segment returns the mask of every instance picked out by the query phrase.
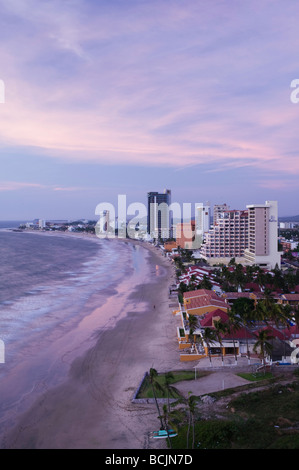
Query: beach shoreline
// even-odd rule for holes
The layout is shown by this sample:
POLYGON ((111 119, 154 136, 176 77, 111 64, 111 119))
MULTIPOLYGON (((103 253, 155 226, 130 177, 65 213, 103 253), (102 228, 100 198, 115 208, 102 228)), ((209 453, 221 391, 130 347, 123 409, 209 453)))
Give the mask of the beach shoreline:
MULTIPOLYGON (((169 302, 169 286, 175 281, 175 267, 157 248, 147 243, 129 239, 111 239, 111 243, 127 243, 140 249, 146 249, 147 270, 140 278, 141 283, 133 286, 125 280, 121 291, 111 300, 114 307, 121 306, 122 314, 113 326, 98 334, 96 342, 88 351, 72 360, 68 376, 63 383, 39 396, 31 408, 19 417, 16 426, 6 434, 2 448, 53 449, 76 448, 126 449, 155 448, 165 444, 149 439, 149 432, 156 430, 158 423, 156 408, 150 405, 143 406, 132 404, 133 395, 145 372, 153 367, 160 371, 177 369, 185 365, 180 365, 175 330, 175 318, 171 313, 169 302)), ((92 236, 85 237, 79 234, 80 238, 92 240, 92 236)), ((65 234, 65 236, 78 236, 75 234, 65 234)))

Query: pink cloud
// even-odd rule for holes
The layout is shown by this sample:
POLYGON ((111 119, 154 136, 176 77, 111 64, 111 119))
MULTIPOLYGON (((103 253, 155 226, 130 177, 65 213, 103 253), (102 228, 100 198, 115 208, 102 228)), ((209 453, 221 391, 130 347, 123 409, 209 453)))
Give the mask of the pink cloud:
POLYGON ((25 189, 41 189, 45 187, 44 185, 32 183, 22 182, 7 181, 1 182, 0 180, 0 192, 13 191, 25 189))
MULTIPOLYGON (((188 9, 173 2, 165 6, 159 2, 128 9, 113 15, 107 10, 88 15, 88 22, 82 20, 87 14, 82 1, 61 6, 61 2, 43 3, 32 0, 25 2, 14 0, 8 3, 0 2, 3 7, 32 25, 33 33, 21 41, 22 31, 8 38, 1 62, 6 73, 6 103, 1 108, 0 140, 5 145, 38 147, 53 158, 114 164, 163 165, 178 167, 203 163, 218 163, 219 169, 247 166, 287 173, 299 173, 299 161, 290 155, 296 145, 297 134, 296 123, 299 108, 292 107, 289 98, 289 82, 269 90, 276 57, 269 58, 277 46, 278 59, 283 60, 285 52, 279 46, 281 39, 286 43, 287 7, 278 8, 281 24, 275 19, 270 20, 266 14, 271 2, 259 7, 256 14, 236 2, 228 9, 225 2, 217 2, 219 10, 217 14, 205 3, 193 3, 188 9), (72 73, 64 77, 66 67, 60 55, 65 53, 72 73), (258 85, 264 87, 262 92, 258 92, 258 85), (271 40, 263 41, 268 33, 271 40), (45 68, 50 74, 47 82, 45 68)), ((297 30, 294 22, 287 34, 294 50, 296 44, 297 30)))

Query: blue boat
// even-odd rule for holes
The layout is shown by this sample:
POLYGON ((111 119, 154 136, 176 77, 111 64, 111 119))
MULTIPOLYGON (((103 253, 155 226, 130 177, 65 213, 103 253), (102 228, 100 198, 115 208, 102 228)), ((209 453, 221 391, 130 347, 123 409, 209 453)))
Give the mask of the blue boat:
POLYGON ((171 438, 177 436, 177 434, 174 430, 170 429, 167 431, 168 430, 163 430, 155 431, 152 433, 152 437, 158 439, 166 438, 170 437, 171 438))

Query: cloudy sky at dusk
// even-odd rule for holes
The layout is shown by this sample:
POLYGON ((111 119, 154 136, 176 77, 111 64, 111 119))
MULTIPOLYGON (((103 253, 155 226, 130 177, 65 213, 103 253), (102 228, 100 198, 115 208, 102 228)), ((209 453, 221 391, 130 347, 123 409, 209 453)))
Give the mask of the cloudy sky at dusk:
POLYGON ((248 204, 278 200, 279 216, 299 215, 298 199, 299 153, 299 104, 291 101, 291 81, 299 77, 299 31, 298 27, 299 3, 289 0, 93 0, 0 0, 0 79, 5 87, 3 104, 0 97, 0 220, 13 219, 94 217, 96 205, 101 202, 116 204, 118 194, 126 194, 128 203, 137 201, 145 203, 147 191, 172 190, 172 200, 181 203, 210 201, 212 205, 226 202, 233 209, 243 209, 248 204))

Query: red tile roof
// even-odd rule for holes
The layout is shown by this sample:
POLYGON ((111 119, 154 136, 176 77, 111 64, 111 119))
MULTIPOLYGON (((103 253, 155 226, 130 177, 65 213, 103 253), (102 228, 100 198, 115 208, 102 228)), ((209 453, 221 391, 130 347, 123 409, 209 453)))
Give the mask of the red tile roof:
POLYGON ((215 299, 210 297, 211 296, 199 296, 201 297, 196 297, 188 299, 185 305, 185 306, 188 311, 194 309, 206 307, 210 307, 211 306, 217 308, 223 308, 227 309, 228 305, 223 301, 219 299, 215 299))
POLYGON ((213 318, 218 317, 220 317, 221 321, 224 323, 228 321, 228 316, 226 313, 219 309, 217 309, 215 310, 210 312, 204 315, 204 316, 200 322, 201 326, 204 327, 213 327, 213 318))
POLYGON ((269 325, 263 328, 262 328, 256 332, 256 336, 260 331, 268 331, 270 335, 271 335, 279 339, 284 340, 286 339, 284 333, 275 328, 269 325))
POLYGON ((293 335, 299 335, 299 327, 296 325, 294 325, 289 328, 284 329, 283 332, 286 335, 284 336, 291 337, 293 335))
POLYGON ((255 338, 255 337, 252 332, 251 332, 247 329, 248 328, 242 327, 230 333, 229 332, 223 335, 222 336, 223 339, 234 339, 237 341, 240 339, 248 339, 255 338))
POLYGON ((185 306, 187 310, 190 310, 205 307, 209 307, 211 306, 217 308, 223 308, 227 309, 229 307, 224 300, 218 297, 216 293, 213 291, 205 289, 200 289, 192 291, 186 292, 185 291, 184 296, 185 306))
POLYGON ((281 299, 291 301, 299 301, 299 293, 295 294, 282 294, 280 297, 281 299))
POLYGON ((190 298, 204 296, 208 296, 215 299, 219 300, 219 298, 215 292, 211 290, 205 289, 197 289, 199 290, 195 290, 187 292, 186 292, 183 294, 185 299, 190 298))

